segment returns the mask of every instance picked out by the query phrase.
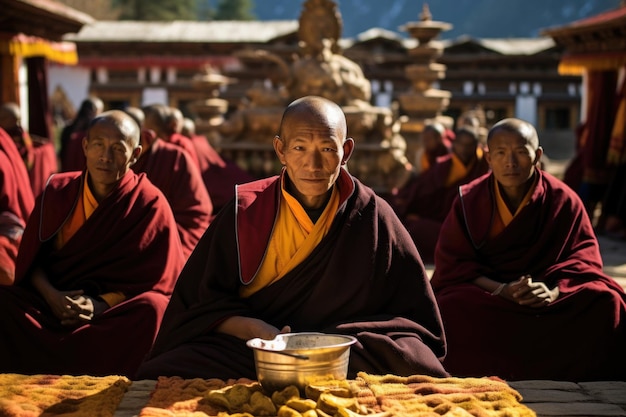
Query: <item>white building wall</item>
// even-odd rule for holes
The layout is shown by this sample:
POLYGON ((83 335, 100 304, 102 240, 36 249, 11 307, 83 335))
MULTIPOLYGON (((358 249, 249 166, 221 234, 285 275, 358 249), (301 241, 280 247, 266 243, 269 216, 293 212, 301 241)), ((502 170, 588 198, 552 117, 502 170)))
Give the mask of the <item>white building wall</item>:
POLYGON ((90 76, 90 69, 78 66, 71 66, 61 65, 50 63, 48 70, 48 93, 50 97, 59 85, 61 87, 76 110, 78 110, 83 100, 87 98, 89 94, 90 76))

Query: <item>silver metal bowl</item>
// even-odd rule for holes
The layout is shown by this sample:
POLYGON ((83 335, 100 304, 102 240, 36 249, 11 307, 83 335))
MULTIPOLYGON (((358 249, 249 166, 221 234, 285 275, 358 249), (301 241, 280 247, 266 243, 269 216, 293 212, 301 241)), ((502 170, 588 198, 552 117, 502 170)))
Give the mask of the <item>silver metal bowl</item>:
POLYGON ((331 379, 340 380, 346 379, 350 353, 350 346, 358 340, 353 336, 307 332, 302 333, 294 333, 280 334, 274 340, 252 339, 247 341, 247 346, 253 348, 258 381, 266 392, 271 393, 281 390, 290 385, 295 385, 303 392, 306 386, 313 383, 331 379))

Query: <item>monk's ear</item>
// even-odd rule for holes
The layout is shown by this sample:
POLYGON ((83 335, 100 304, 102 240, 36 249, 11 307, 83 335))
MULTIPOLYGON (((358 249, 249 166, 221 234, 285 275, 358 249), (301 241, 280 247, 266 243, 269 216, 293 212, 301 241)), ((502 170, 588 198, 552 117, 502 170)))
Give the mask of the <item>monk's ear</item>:
POLYGON ((156 140, 157 136, 155 131, 151 129, 143 129, 142 128, 140 138, 141 136, 141 142, 142 146, 147 147, 148 147, 156 140))
POLYGON ((535 158, 533 162, 534 165, 538 164, 540 161, 543 154, 543 150, 541 146, 539 146, 535 152, 535 158))
POLYGON ((82 146, 85 157, 87 154, 88 140, 88 136, 84 136, 82 140, 82 146))
POLYGON ((142 147, 143 146, 139 145, 137 147, 133 149, 131 160, 131 164, 134 164, 141 155, 142 151, 142 147))
POLYGON ((283 139, 276 135, 273 140, 273 146, 276 154, 280 161, 282 165, 286 165, 284 153, 284 148, 285 144, 283 139))
POLYGON ((354 141, 352 138, 348 138, 344 141, 343 146, 344 154, 342 159, 341 164, 344 165, 347 163, 351 156, 353 152, 354 148, 354 141))

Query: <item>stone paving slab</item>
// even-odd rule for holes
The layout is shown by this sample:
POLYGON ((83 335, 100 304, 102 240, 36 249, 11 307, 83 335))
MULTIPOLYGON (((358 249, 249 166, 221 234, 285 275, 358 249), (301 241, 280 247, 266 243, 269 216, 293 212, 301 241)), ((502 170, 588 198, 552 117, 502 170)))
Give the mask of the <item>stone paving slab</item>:
POLYGON ((578 383, 559 381, 529 380, 509 382, 510 386, 517 390, 523 397, 522 403, 536 412, 538 417, 548 417, 615 416, 626 417, 626 382, 620 381, 601 381, 578 383))

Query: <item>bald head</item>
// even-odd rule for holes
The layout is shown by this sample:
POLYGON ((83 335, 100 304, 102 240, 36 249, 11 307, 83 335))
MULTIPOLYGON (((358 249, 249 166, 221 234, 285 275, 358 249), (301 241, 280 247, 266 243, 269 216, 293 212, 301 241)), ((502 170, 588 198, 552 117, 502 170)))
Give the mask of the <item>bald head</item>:
POLYGON ((537 150, 539 147, 539 141, 537 131, 533 125, 523 120, 515 118, 506 118, 495 124, 489 131, 487 138, 487 143, 489 146, 489 143, 496 133, 503 131, 518 135, 525 140, 530 145, 533 150, 537 150))
POLYGON ((132 148, 139 147, 140 131, 139 127, 133 118, 122 110, 111 110, 102 113, 92 120, 89 125, 89 131, 95 126, 101 124, 110 124, 116 126, 126 139, 132 148))
POLYGON ((335 103, 322 97, 316 96, 305 96, 292 102, 284 111, 280 125, 278 136, 282 138, 284 134, 284 127, 295 119, 301 120, 303 118, 311 120, 311 123, 327 123, 335 127, 337 135, 340 135, 342 140, 346 140, 347 130, 346 119, 342 109, 335 103))
POLYGON ((0 127, 8 131, 20 125, 21 117, 21 112, 20 108, 17 104, 12 102, 2 104, 0 107, 0 127))

